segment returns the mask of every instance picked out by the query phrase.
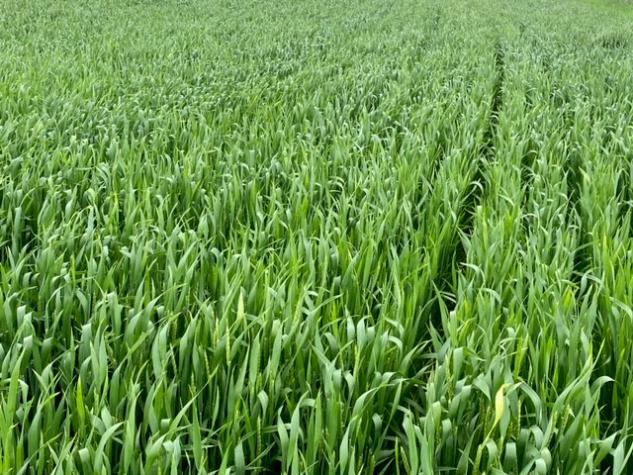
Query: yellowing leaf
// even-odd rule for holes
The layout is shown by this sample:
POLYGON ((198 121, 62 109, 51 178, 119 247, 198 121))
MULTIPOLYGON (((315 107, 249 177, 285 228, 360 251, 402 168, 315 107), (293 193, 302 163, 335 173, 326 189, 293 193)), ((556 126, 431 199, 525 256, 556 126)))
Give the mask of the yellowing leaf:
POLYGON ((239 298, 238 301, 237 316, 237 320, 241 322, 245 320, 244 298, 243 292, 240 292, 239 298))
POLYGON ((495 396, 495 415, 494 426, 496 426, 499 422, 503 416, 505 412, 505 397, 504 393, 505 389, 508 385, 507 383, 501 386, 497 392, 495 396))

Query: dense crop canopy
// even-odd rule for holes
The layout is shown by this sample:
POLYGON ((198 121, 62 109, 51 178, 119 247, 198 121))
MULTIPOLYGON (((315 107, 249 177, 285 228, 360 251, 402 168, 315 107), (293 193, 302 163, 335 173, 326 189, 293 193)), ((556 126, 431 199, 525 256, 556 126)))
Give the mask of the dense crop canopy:
POLYGON ((630 473, 633 430, 633 80, 633 7, 610 0, 505 1, 497 0, 160 1, 0 0, 0 472, 45 474, 312 473, 316 474, 497 473, 630 473))

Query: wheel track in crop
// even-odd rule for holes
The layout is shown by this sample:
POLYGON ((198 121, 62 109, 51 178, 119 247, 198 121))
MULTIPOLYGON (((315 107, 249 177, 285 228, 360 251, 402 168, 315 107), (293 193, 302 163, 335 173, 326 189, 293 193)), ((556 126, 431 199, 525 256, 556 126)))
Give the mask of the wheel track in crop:
MULTIPOLYGON (((497 39, 494 45, 494 55, 495 77, 492 87, 490 108, 482 138, 482 142, 479 152, 479 159, 472 178, 472 190, 466 200, 463 223, 460 227, 463 235, 470 239, 474 230, 474 218, 477 207, 482 203, 487 189, 486 169, 490 163, 495 160, 496 152, 495 142, 499 126, 499 117, 503 104, 503 92, 505 80, 505 50, 501 40, 497 39)), ((466 249, 461 241, 456 252, 457 267, 462 268, 466 259, 466 249)))

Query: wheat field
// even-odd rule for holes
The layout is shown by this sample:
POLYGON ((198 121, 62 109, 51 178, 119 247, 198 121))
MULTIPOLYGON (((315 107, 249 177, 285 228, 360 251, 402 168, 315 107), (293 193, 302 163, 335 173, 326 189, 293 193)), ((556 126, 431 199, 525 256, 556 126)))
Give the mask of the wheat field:
POLYGON ((163 0, 0 0, 0 474, 540 474, 633 473, 633 6, 618 0, 323 0, 163 0))

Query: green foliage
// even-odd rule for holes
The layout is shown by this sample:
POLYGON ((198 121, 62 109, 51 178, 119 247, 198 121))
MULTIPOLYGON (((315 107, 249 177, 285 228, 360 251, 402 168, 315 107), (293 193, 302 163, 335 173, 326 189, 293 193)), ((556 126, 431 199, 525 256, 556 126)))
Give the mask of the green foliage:
POLYGON ((633 16, 609 15, 609 6, 572 0, 504 3, 498 0, 306 1, 104 1, 0 0, 0 472, 27 474, 313 473, 317 474, 492 473, 630 473, 633 460, 633 243, 632 239, 633 119, 633 16))

